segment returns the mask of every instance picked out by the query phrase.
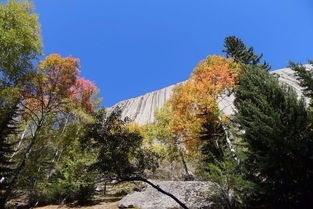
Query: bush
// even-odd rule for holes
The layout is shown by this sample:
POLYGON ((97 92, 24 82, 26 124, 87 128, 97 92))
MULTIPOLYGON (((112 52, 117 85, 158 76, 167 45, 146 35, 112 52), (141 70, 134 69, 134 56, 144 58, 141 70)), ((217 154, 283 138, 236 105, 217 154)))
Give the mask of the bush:
POLYGON ((55 172, 51 178, 50 182, 50 186, 44 186, 45 193, 47 197, 48 202, 57 204, 77 201, 78 204, 81 205, 88 203, 91 199, 95 192, 95 178, 94 173, 88 170, 88 166, 92 161, 93 158, 90 154, 82 152, 74 149, 67 154, 58 165, 55 172))
POLYGON ((204 172, 202 173, 202 177, 207 180, 213 183, 213 187, 211 189, 208 193, 209 200, 213 202, 212 209, 238 209, 246 207, 246 200, 253 194, 254 188, 254 184, 246 179, 240 170, 240 165, 227 153, 224 160, 220 162, 216 162, 215 164, 211 163, 206 164, 203 168, 204 172))
POLYGON ((47 203, 52 203, 61 204, 76 201, 80 205, 84 205, 90 201, 95 192, 95 184, 93 176, 89 174, 84 174, 82 173, 81 177, 76 177, 68 173, 62 176, 55 178, 51 185, 46 192, 47 203))

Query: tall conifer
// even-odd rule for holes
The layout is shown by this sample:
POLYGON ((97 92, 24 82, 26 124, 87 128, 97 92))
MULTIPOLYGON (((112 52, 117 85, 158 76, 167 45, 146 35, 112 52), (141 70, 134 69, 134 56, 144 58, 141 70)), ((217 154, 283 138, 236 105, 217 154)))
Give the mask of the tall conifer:
POLYGON ((247 48, 241 39, 238 38, 234 36, 229 36, 225 38, 224 45, 225 49, 222 51, 225 52, 227 57, 232 57, 235 61, 243 64, 258 65, 262 68, 268 70, 270 69, 270 65, 266 62, 264 62, 261 64, 259 64, 263 56, 262 54, 258 55, 254 53, 254 48, 252 47, 247 48))
POLYGON ((312 114, 307 110, 303 100, 298 100, 295 92, 291 89, 279 83, 277 79, 266 71, 256 66, 251 65, 246 67, 245 72, 239 78, 239 84, 235 92, 236 98, 234 103, 237 109, 235 117, 243 133, 243 137, 247 145, 247 159, 244 163, 248 171, 247 177, 257 184, 260 188, 257 192, 257 205, 261 208, 309 208, 308 204, 313 194, 313 145, 312 124, 312 114))
MULTIPOLYGON (((297 64, 292 62, 290 62, 289 67, 293 70, 295 71, 297 78, 299 81, 301 87, 303 87, 304 95, 310 98, 311 100, 311 104, 309 105, 313 106, 312 100, 313 98, 313 70, 308 70, 306 66, 301 64, 297 64)), ((313 64, 313 60, 310 60, 309 63, 311 66, 312 68, 313 64)))
POLYGON ((11 161, 10 156, 13 152, 13 142, 9 140, 9 136, 16 133, 17 123, 16 119, 18 110, 18 103, 16 99, 8 102, 7 97, 4 101, 1 94, 0 101, 0 208, 4 207, 5 201, 3 193, 6 189, 7 184, 13 171, 12 166, 14 163, 11 161))

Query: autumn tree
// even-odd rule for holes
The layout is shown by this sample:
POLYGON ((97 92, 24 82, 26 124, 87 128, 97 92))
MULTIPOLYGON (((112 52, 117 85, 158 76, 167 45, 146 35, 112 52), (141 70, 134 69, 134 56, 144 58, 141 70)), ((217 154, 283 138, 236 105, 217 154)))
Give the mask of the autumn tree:
POLYGON ((79 64, 78 59, 70 57, 63 58, 56 54, 54 54, 49 56, 38 65, 38 72, 33 72, 22 90, 21 97, 22 102, 20 104, 23 112, 22 117, 29 125, 25 127, 29 130, 29 135, 24 142, 26 148, 22 150, 24 154, 20 154, 20 160, 6 190, 5 195, 7 197, 16 183, 37 142, 44 130, 44 126, 56 127, 55 121, 59 121, 76 108, 80 108, 87 112, 92 112, 94 108, 90 100, 93 93, 95 92, 96 88, 91 82, 79 77, 79 72, 78 68, 79 64))
POLYGON ((24 92, 24 105, 26 113, 30 116, 36 115, 39 116, 38 111, 43 116, 46 110, 48 112, 67 111, 70 103, 73 108, 78 107, 82 107, 87 112, 93 112, 93 106, 90 100, 92 95, 96 92, 96 88, 92 82, 83 78, 79 77, 79 60, 72 57, 61 58, 58 54, 53 54, 48 56, 45 61, 40 62, 39 67, 38 65, 39 72, 35 74, 34 78, 28 83, 27 88, 24 92))
POLYGON ((191 179, 192 177, 190 170, 187 164, 186 154, 186 150, 183 144, 179 142, 175 135, 170 128, 170 126, 172 119, 172 112, 168 101, 164 106, 155 112, 156 123, 145 125, 144 130, 148 133, 148 137, 152 143, 157 144, 156 146, 160 147, 160 153, 162 157, 162 166, 166 166, 168 163, 172 173, 176 168, 176 171, 182 169, 184 174, 182 175, 183 179, 191 179), (182 166, 176 166, 180 164, 182 166))
POLYGON ((216 129, 219 125, 221 121, 220 112, 218 105, 218 98, 220 94, 232 91, 236 83, 237 77, 240 71, 240 65, 236 63, 231 59, 219 56, 209 56, 203 61, 201 61, 195 69, 190 78, 186 82, 179 85, 174 89, 174 93, 169 101, 172 113, 172 118, 170 126, 171 129, 177 138, 179 140, 186 145, 189 150, 197 150, 201 142, 200 138, 204 130, 204 124, 209 122, 212 129, 213 127, 212 133, 217 133, 216 129))

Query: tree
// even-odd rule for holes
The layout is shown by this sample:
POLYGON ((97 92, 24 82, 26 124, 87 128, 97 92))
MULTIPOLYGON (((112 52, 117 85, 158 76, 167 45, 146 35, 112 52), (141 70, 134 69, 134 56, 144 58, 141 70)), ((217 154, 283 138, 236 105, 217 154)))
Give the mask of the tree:
POLYGON ((70 57, 63 58, 56 54, 54 54, 49 56, 39 64, 38 71, 28 75, 29 76, 22 89, 20 105, 22 113, 22 119, 28 123, 27 127, 30 133, 26 141, 24 152, 20 157, 19 162, 9 182, 3 199, 7 199, 11 192, 27 162, 33 150, 33 148, 39 140, 41 134, 45 132, 43 128, 47 125, 50 125, 50 129, 55 127, 55 121, 59 121, 62 114, 70 114, 73 109, 82 108, 85 112, 89 112, 93 111, 93 106, 90 100, 93 93, 95 92, 96 88, 92 83, 79 77, 79 71, 78 69, 79 63, 78 59, 70 57))
POLYGON ((178 203, 182 207, 187 209, 186 205, 171 194, 165 191, 147 179, 145 177, 144 170, 152 170, 157 168, 156 159, 157 156, 154 153, 148 152, 141 148, 143 139, 139 132, 132 132, 127 126, 127 120, 121 120, 120 118, 121 111, 117 110, 106 117, 105 110, 100 110, 96 115, 95 122, 86 127, 87 131, 85 136, 81 140, 87 144, 93 144, 92 146, 98 148, 97 161, 93 164, 92 168, 96 169, 105 175, 108 180, 114 180, 118 182, 131 181, 141 181, 147 183, 160 192, 170 197, 178 203))
MULTIPOLYGON (((10 140, 9 141, 10 136, 16 134, 17 130, 18 123, 16 119, 18 112, 18 98, 12 98, 12 92, 7 92, 3 90, 0 90, 1 94, 1 98, 6 98, 5 100, 0 98, 0 195, 0 202, 2 203, 3 192, 4 192, 7 186, 7 182, 6 179, 9 178, 13 171, 12 166, 14 163, 12 162, 10 157, 14 151, 13 147, 14 143, 10 140)), ((13 89, 8 89, 11 90, 13 89)))
MULTIPOLYGON (((60 204, 75 201, 80 205, 88 203, 91 199, 95 192, 95 173, 88 170, 91 164, 95 162, 95 153, 83 150, 79 139, 83 132, 84 122, 78 120, 68 125, 69 126, 64 137, 60 136, 61 140, 64 140, 64 145, 68 144, 58 150, 61 155, 57 153, 57 159, 52 159, 53 170, 48 170, 48 177, 41 182, 36 183, 39 191, 43 191, 44 196, 46 197, 45 200, 39 200, 37 201, 49 203, 60 204)), ((47 176, 47 171, 44 175, 47 176)))
POLYGON ((181 168, 184 172, 183 176, 182 174, 183 179, 189 179, 193 178, 188 168, 187 163, 186 154, 186 150, 182 143, 179 143, 179 141, 176 137, 174 133, 171 131, 170 126, 172 119, 172 112, 169 103, 166 103, 163 107, 156 111, 155 114, 156 122, 145 126, 144 130, 147 134, 151 142, 157 144, 159 147, 162 146, 162 148, 160 151, 161 156, 163 156, 162 161, 164 165, 167 161, 170 165, 171 170, 175 168, 176 163, 181 163, 181 168))
POLYGON ((213 204, 211 208, 222 209, 236 209, 247 208, 247 201, 254 190, 254 184, 250 181, 246 179, 242 172, 241 165, 232 157, 233 153, 229 151, 227 147, 222 147, 223 156, 219 160, 209 161, 202 163, 201 166, 199 175, 203 180, 207 180, 211 182, 212 186, 208 192, 208 197, 213 204))
POLYGON ((236 62, 244 64, 254 65, 258 65, 262 68, 266 70, 270 70, 270 65, 266 62, 261 63, 263 64, 259 64, 263 56, 262 54, 258 55, 254 53, 254 48, 252 47, 247 48, 241 39, 238 38, 234 36, 229 36, 225 38, 224 45, 225 49, 222 51, 225 52, 227 57, 229 57, 233 58, 236 62))
MULTIPOLYGON (((41 53, 41 40, 39 32, 40 28, 38 21, 38 17, 33 11, 31 3, 25 1, 21 2, 10 0, 6 3, 0 3, 0 46, 0 92, 1 132, 0 152, 1 154, 0 161, 2 172, 0 172, 0 181, 7 186, 0 188, 8 191, 10 185, 8 181, 9 178, 12 174, 12 170, 8 164, 14 164, 9 157, 13 151, 12 142, 8 142, 8 136, 17 132, 15 120, 18 116, 21 100, 18 95, 23 87, 26 75, 33 70, 33 63, 41 53)), ((0 203, 0 208, 4 208, 9 193, 6 192, 1 194, 0 203)))
POLYGON ((218 132, 213 129, 218 127, 221 122, 220 113, 217 101, 220 94, 227 92, 231 92, 235 86, 237 77, 241 70, 240 65, 233 61, 233 59, 228 59, 221 56, 208 56, 205 60, 199 63, 192 74, 189 80, 175 88, 172 96, 169 101, 173 117, 171 121, 170 127, 177 139, 184 143, 190 151, 197 151, 201 144, 201 140, 199 140, 204 130, 204 123, 211 123, 212 133, 213 134, 218 132))
MULTIPOLYGON (((17 189, 31 192, 28 201, 29 206, 34 206, 38 204, 61 204, 75 201, 79 204, 84 204, 90 200, 94 192, 94 173, 88 171, 89 165, 94 162, 95 153, 91 150, 87 152, 82 150, 79 140, 80 136, 85 132, 85 124, 92 122, 92 116, 79 110, 73 110, 69 113, 59 113, 57 118, 51 117, 47 120, 42 128, 30 155, 22 171, 15 187, 17 189)), ((20 153, 16 156, 16 160, 21 158, 20 153)))
POLYGON ((40 63, 38 67, 39 71, 34 76, 28 83, 23 95, 25 111, 30 116, 39 112, 41 115, 45 115, 43 111, 54 112, 64 110, 68 112, 70 103, 72 108, 80 107, 89 113, 93 111, 93 105, 91 102, 91 97, 96 91, 95 85, 91 82, 79 76, 80 72, 78 68, 79 64, 79 60, 72 57, 67 57, 63 58, 57 54, 53 54, 46 57, 46 59, 40 63))
POLYGON ((235 91, 236 98, 234 103, 237 109, 235 117, 242 133, 243 138, 246 143, 246 152, 247 158, 244 163, 247 172, 245 176, 258 186, 256 203, 259 208, 310 208, 310 199, 313 194, 313 164, 312 160, 313 152, 312 119, 312 114, 307 110, 303 100, 298 100, 295 92, 290 88, 279 83, 277 79, 264 70, 256 66, 246 66, 245 72, 239 76, 239 84, 235 91))
POLYGON ((38 22, 38 15, 33 12, 32 4, 27 1, 22 1, 10 0, 6 3, 0 3, 0 35, 1 33, 0 42, 1 47, 0 50, 0 62, 1 80, 4 82, 14 86, 20 80, 24 78, 25 74, 33 70, 33 63, 41 53, 41 49, 40 26, 38 22))
MULTIPOLYGON (((307 67, 301 64, 297 64, 293 62, 290 62, 289 65, 290 68, 295 71, 297 78, 300 82, 300 86, 303 87, 303 91, 305 96, 309 97, 311 100, 310 106, 313 107, 312 98, 313 100, 313 71, 308 69, 307 67)), ((311 60, 309 60, 309 64, 312 66, 313 65, 313 61, 311 60)))

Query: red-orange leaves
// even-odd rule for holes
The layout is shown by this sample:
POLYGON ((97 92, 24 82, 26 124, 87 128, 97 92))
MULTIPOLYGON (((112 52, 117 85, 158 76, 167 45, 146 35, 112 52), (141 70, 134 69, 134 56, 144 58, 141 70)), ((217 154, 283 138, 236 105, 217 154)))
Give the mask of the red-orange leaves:
POLYGON ((84 107, 87 112, 92 112, 94 109, 93 105, 91 101, 91 96, 95 93, 97 89, 93 82, 90 81, 84 78, 78 78, 75 85, 73 92, 72 97, 73 102, 78 106, 84 107))
POLYGON ((88 80, 79 77, 80 72, 78 68, 79 64, 79 60, 72 57, 67 57, 63 58, 57 54, 53 54, 46 57, 45 61, 41 61, 38 67, 38 72, 34 74, 33 79, 29 82, 28 87, 24 94, 25 102, 25 107, 29 112, 46 111, 50 111, 65 107, 64 104, 70 104, 82 108, 87 112, 93 111, 93 107, 90 100, 93 93, 95 92, 96 88, 94 84, 88 80))
POLYGON ((52 93, 59 98, 68 98, 72 96, 72 89, 75 85, 77 81, 77 78, 79 74, 78 65, 79 67, 79 60, 75 58, 71 57, 62 58, 57 54, 52 54, 47 57, 44 61, 40 62, 39 67, 38 65, 39 72, 43 81, 40 88, 43 88, 44 92, 49 96, 48 94, 52 93))

